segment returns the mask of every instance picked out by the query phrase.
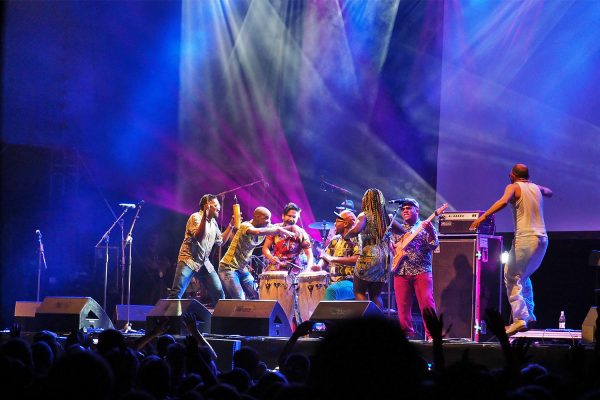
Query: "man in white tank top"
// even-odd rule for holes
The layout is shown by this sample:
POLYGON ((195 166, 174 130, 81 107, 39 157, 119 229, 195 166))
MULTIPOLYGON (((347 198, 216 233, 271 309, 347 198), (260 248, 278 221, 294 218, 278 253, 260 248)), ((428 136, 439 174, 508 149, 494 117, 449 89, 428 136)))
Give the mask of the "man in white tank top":
POLYGON ((501 198, 497 201, 470 226, 472 230, 476 229, 487 217, 501 210, 510 204, 513 211, 515 230, 515 235, 509 258, 504 269, 504 277, 508 298, 511 305, 513 323, 505 329, 509 336, 521 331, 525 330, 535 322, 533 292, 530 277, 539 267, 543 259, 548 245, 548 241, 543 214, 543 197, 551 197, 553 193, 550 189, 530 182, 528 167, 523 164, 516 164, 509 175, 511 184, 507 185, 501 198))

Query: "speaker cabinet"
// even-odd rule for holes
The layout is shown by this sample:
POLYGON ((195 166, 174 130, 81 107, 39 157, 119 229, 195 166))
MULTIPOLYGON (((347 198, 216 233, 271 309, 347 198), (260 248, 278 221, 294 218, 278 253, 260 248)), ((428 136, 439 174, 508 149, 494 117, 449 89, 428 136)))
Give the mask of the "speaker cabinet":
POLYGON ((596 325, 596 321, 598 316, 597 311, 597 307, 591 307, 586 316, 582 324, 582 343, 594 343, 595 341, 596 325))
POLYGON ((25 301, 16 301, 15 304, 14 318, 14 322, 20 324, 22 331, 27 332, 32 332, 40 330, 36 325, 35 320, 35 314, 37 310, 41 304, 41 302, 25 301))
POLYGON ((448 337, 455 338, 462 338, 474 341, 485 341, 491 337, 491 333, 488 334, 483 320, 485 309, 489 307, 494 308, 501 312, 503 290, 501 257, 502 247, 502 238, 498 236, 478 235, 472 235, 463 237, 441 237, 439 247, 434 251, 433 266, 434 296, 438 313, 443 313, 446 326, 453 325, 448 337))
POLYGON ((125 304, 118 304, 115 308, 115 313, 116 317, 115 321, 115 325, 119 330, 126 326, 128 319, 134 330, 146 329, 146 319, 148 315, 154 307, 150 305, 130 305, 128 311, 128 306, 125 304))
POLYGON ((211 314, 206 307, 196 300, 190 299, 160 299, 147 315, 146 320, 146 325, 148 330, 153 330, 159 323, 162 318, 169 318, 169 326, 167 333, 178 335, 187 335, 188 333, 184 323, 182 321, 182 315, 186 313, 193 313, 196 318, 198 330, 203 333, 211 333, 211 314))
POLYGON ((311 320, 318 322, 326 321, 331 322, 342 320, 371 317, 383 316, 382 312, 372 301, 321 301, 317 306, 311 317, 311 320))
POLYGON ((90 329, 112 329, 113 325, 110 319, 100 305, 93 299, 89 297, 46 297, 38 308, 35 314, 35 322, 37 329, 43 329, 58 332, 72 332, 81 329, 85 330, 90 329))
POLYGON ((281 305, 276 300, 249 300, 221 299, 217 304, 214 310, 212 321, 212 334, 255 336, 287 337, 292 335, 289 321, 281 305))

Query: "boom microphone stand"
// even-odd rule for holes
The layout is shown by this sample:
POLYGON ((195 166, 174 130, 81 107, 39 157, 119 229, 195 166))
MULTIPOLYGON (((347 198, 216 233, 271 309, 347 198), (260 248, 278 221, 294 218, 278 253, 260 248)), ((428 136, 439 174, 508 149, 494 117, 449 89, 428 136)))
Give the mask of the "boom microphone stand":
POLYGON ((127 304, 125 332, 131 330, 130 317, 131 290, 131 281, 132 259, 132 242, 133 240, 132 233, 138 218, 145 200, 141 200, 136 207, 136 213, 134 217, 128 233, 125 240, 124 246, 129 246, 128 272, 127 304))
MULTIPOLYGON (((122 219, 126 213, 130 209, 126 207, 123 211, 121 215, 116 219, 110 227, 103 235, 97 243, 96 242, 95 248, 99 248, 102 242, 105 242, 105 260, 104 283, 103 306, 104 311, 106 309, 107 295, 107 281, 108 277, 109 255, 109 236, 111 232, 114 228, 122 219)), ((121 224, 121 230, 123 227, 121 222, 121 224)))
MULTIPOLYGON (((387 316, 389 320, 391 316, 391 291, 393 275, 393 268, 392 261, 390 261, 390 257, 393 261, 393 255, 387 256, 386 262, 390 264, 388 280, 388 291, 387 295, 388 299, 387 316)), ((396 220, 397 216, 401 209, 399 206, 395 211, 392 217, 389 225, 388 225, 384 234, 384 239, 386 236, 391 239, 391 229, 395 220, 396 220)))
POLYGON ((43 264, 45 271, 47 267, 45 258, 44 247, 42 241, 42 235, 39 229, 35 231, 38 237, 39 248, 38 249, 38 266, 37 289, 37 295, 36 300, 39 304, 40 300, 41 277, 41 268, 43 264))

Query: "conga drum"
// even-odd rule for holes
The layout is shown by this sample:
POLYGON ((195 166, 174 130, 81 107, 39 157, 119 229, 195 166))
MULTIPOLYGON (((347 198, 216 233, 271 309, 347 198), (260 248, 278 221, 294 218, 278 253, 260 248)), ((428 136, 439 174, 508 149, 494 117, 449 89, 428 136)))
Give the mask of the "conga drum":
POLYGON ((309 319, 320 301, 324 299, 327 288, 329 284, 329 274, 325 271, 308 271, 302 273, 297 276, 299 292, 298 293, 298 303, 300 315, 303 322, 309 319))
POLYGON ((264 300, 276 300, 278 301, 291 322, 293 310, 293 288, 290 276, 289 278, 287 271, 269 271, 260 275, 259 295, 259 299, 264 300))

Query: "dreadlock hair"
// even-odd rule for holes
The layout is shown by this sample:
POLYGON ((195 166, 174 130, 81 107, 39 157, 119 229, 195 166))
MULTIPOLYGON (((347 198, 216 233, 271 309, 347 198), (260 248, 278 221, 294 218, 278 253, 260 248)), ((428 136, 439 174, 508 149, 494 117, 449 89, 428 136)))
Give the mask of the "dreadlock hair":
POLYGON ((371 188, 364 193, 362 200, 362 209, 367 219, 367 224, 365 228, 368 232, 370 236, 380 242, 383 238, 386 229, 389 222, 389 218, 385 206, 385 199, 383 194, 379 189, 371 188))

